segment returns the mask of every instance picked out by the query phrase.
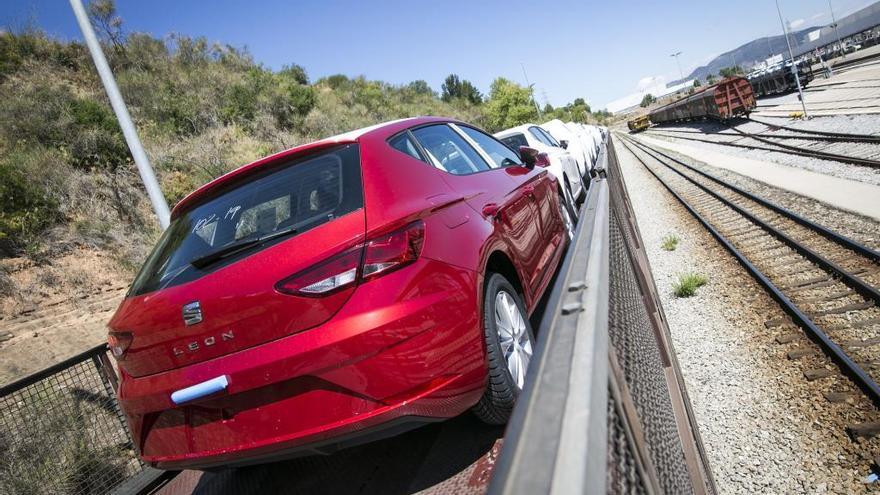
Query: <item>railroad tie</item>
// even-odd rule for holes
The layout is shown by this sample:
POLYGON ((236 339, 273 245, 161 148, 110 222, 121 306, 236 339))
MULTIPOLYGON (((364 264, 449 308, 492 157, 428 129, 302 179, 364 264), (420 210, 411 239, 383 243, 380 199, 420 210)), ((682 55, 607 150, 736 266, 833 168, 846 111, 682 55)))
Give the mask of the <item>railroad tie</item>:
POLYGON ((814 316, 818 317, 827 315, 838 314, 867 309, 874 306, 874 302, 869 300, 845 305, 837 308, 813 312, 814 316))
POLYGON ((857 340, 852 340, 844 342, 842 346, 849 348, 858 348, 869 347, 880 344, 880 337, 874 337, 869 339, 857 340))
POLYGON ((860 394, 853 392, 828 392, 824 394, 827 401, 833 403, 837 403, 848 402, 850 403, 855 401, 860 394))
POLYGON ((805 377, 809 381, 814 381, 820 379, 825 378, 836 375, 837 373, 833 371, 829 370, 825 368, 820 368, 816 369, 805 370, 803 373, 805 377))
POLYGON ((797 360, 806 357, 814 356, 820 354, 815 348, 802 346, 804 347, 798 347, 788 352, 787 356, 789 360, 797 360))
POLYGON ((786 333, 788 334, 783 334, 776 337, 775 339, 778 344, 786 344, 794 342, 803 339, 803 334, 799 333, 786 333))
POLYGON ((848 426, 847 425, 846 430, 850 437, 854 440, 859 437, 868 439, 873 437, 880 433, 880 422, 867 422, 848 426))
POLYGON ((833 281, 833 278, 828 275, 823 275, 779 287, 782 290, 789 290, 804 289, 808 287, 815 286, 824 282, 833 281))
POLYGON ((830 325, 827 328, 828 331, 835 331, 847 329, 854 329, 868 327, 876 324, 880 324, 880 317, 873 317, 862 320, 859 320, 836 324, 830 325))
POLYGON ((830 301, 843 298, 855 294, 855 292, 851 290, 846 290, 826 295, 799 299, 799 303, 810 303, 830 301))

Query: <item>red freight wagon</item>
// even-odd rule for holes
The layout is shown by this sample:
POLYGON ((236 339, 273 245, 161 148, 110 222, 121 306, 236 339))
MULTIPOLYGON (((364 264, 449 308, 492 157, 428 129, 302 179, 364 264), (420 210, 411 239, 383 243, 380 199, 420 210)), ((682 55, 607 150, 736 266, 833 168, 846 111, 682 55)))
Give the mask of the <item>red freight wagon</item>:
POLYGON ((747 115, 756 107, 756 102, 752 87, 747 79, 740 77, 730 77, 682 99, 659 108, 650 113, 650 118, 653 123, 657 124, 669 122, 710 118, 725 120, 742 115, 747 115))

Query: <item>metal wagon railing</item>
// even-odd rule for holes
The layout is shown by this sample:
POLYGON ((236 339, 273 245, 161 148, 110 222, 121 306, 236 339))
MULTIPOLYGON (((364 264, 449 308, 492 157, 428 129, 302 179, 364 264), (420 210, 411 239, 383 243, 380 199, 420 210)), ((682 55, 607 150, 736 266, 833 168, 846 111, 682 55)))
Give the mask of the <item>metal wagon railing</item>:
POLYGON ((24 494, 83 495, 110 493, 138 493, 162 481, 168 474, 147 467, 136 456, 115 393, 117 376, 109 358, 107 344, 102 344, 50 367, 0 388, 0 493, 12 495, 24 494))

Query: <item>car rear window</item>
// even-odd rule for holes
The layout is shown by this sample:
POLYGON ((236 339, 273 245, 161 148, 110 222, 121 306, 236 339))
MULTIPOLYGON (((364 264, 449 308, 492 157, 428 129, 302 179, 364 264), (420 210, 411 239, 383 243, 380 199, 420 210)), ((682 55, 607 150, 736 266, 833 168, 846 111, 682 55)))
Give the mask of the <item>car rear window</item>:
POLYGON ((185 211, 171 222, 135 279, 128 296, 138 295, 194 280, 220 267, 259 251, 264 248, 363 207, 359 150, 355 143, 303 158, 295 159, 250 178, 226 191, 185 211), (201 269, 194 266, 192 261, 231 246, 283 231, 294 228, 294 233, 276 238, 238 253, 201 269))
POLYGON ((523 134, 518 133, 506 137, 500 138, 503 143, 513 150, 518 151, 520 146, 529 146, 528 142, 526 138, 523 134))

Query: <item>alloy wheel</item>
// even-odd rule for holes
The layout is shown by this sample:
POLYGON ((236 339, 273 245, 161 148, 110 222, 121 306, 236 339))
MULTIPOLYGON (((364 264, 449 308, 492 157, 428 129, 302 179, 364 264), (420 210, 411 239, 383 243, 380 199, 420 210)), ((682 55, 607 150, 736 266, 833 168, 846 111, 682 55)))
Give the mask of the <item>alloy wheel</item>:
POLYGON ((508 370, 518 389, 522 390, 524 385, 526 372, 533 352, 532 342, 523 315, 511 295, 502 290, 497 293, 495 300, 495 322, 500 344, 508 370))

